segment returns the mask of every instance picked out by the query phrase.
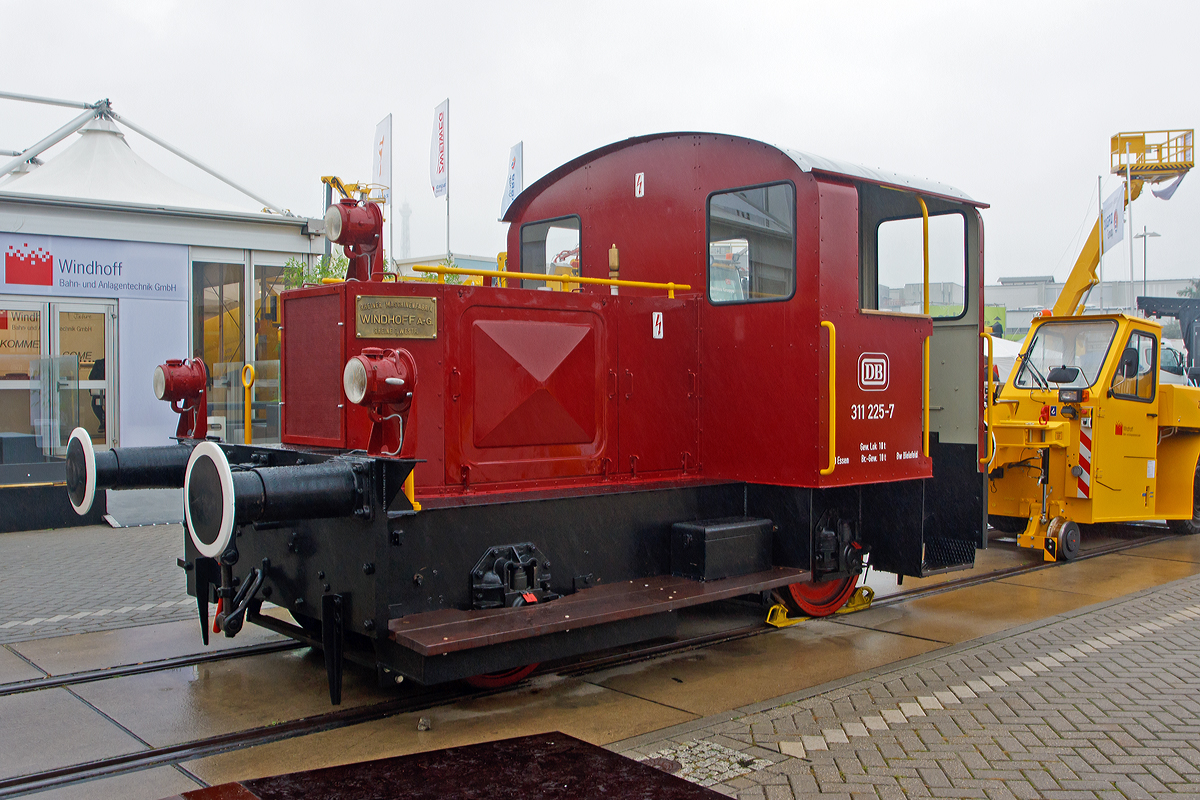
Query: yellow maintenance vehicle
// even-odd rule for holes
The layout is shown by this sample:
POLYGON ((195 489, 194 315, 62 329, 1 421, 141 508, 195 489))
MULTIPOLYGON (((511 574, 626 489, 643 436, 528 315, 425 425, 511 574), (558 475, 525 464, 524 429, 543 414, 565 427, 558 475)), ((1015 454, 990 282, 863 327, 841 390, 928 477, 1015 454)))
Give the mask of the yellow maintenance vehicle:
MULTIPOLYGON (((988 357, 986 401, 989 523, 1000 531, 1018 534, 1018 545, 1043 550, 1045 561, 1071 560, 1079 554, 1080 526, 1109 522, 1164 519, 1175 533, 1200 534, 1200 388, 1158 383, 1161 324, 1121 313, 1083 315, 1087 295, 1098 282, 1096 271, 1100 256, 1100 222, 1099 217, 1053 309, 1035 318, 1008 381, 998 391, 993 388, 990 337, 984 332, 988 357)), ((1112 172, 1127 176, 1125 203, 1137 198, 1144 184, 1179 178, 1194 166, 1193 130, 1120 133, 1112 138, 1112 172)))

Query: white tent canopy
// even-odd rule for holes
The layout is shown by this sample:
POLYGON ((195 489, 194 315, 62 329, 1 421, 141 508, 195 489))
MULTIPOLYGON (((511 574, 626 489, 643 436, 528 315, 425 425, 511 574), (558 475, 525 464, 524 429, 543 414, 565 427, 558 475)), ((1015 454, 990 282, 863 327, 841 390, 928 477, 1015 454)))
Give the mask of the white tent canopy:
POLYGON ((216 199, 177 182, 143 160, 130 148, 118 126, 109 119, 99 118, 91 121, 79 131, 80 137, 64 151, 41 166, 0 179, 0 193, 90 200, 161 207, 251 213, 261 211, 248 197, 244 202, 216 199))

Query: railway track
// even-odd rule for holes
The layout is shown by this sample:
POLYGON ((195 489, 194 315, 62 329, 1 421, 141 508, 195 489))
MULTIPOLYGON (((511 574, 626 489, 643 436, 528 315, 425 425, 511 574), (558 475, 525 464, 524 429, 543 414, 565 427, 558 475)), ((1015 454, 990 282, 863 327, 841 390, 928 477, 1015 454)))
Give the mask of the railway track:
MULTIPOLYGON (((459 683, 432 687, 412 686, 405 689, 407 696, 351 708, 342 708, 315 715, 161 747, 152 747, 121 755, 0 779, 0 798, 14 797, 161 766, 174 766, 195 779, 181 766, 184 762, 269 743, 355 725, 453 703, 468 696, 479 697, 505 692, 509 687, 490 690, 469 689, 459 683)), ((62 688, 218 661, 254 657, 300 648, 303 642, 269 642, 253 646, 67 674, 0 685, 0 696, 62 688)), ((775 629, 759 622, 668 642, 651 643, 616 653, 601 654, 547 665, 534 674, 580 676, 612 667, 640 662, 666 655, 763 634, 775 629)), ((1040 562, 999 569, 893 594, 877 600, 874 605, 889 605, 1056 566, 1055 562, 1040 562)), ((1085 560, 1139 547, 1175 537, 1154 525, 1126 525, 1122 529, 1155 532, 1133 540, 1112 542, 1088 548, 1075 560, 1085 560)))

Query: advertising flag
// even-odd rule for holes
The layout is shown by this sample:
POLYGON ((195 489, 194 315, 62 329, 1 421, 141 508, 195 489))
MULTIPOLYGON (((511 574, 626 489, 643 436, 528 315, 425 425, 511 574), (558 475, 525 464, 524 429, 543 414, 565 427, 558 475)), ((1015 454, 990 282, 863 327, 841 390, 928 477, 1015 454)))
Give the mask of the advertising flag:
POLYGON ((1120 187, 1104 201, 1102 212, 1102 252, 1107 253, 1110 248, 1123 239, 1124 219, 1124 188, 1120 187))
POLYGON ((1159 199, 1170 200, 1185 176, 1181 174, 1177 179, 1167 186, 1161 189, 1152 189, 1152 194, 1159 199))
POLYGON ((382 185, 384 201, 390 203, 390 198, 392 182, 392 150, 391 141, 392 115, 388 114, 377 126, 373 146, 372 183, 382 185))
POLYGON ((523 189, 523 141, 513 146, 510 151, 508 172, 501 204, 500 217, 503 218, 509 207, 516 197, 523 189))
POLYGON ((435 117, 431 141, 430 158, 430 176, 431 184, 435 197, 440 197, 448 194, 448 138, 449 116, 449 100, 447 99, 435 109, 435 117))

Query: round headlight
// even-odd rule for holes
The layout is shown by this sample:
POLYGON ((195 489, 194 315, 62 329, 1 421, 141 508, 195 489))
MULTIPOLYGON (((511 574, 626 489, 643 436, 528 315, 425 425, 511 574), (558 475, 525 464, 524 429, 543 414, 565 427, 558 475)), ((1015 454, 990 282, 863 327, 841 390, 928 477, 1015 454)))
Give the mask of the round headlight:
POLYGON ((326 238, 334 243, 341 237, 343 220, 341 212, 338 205, 331 205, 324 216, 324 221, 326 234, 326 238))
POLYGON ((166 376, 162 366, 160 365, 155 368, 153 375, 153 392, 156 398, 160 400, 164 399, 166 388, 166 376))
POLYGON ((343 387, 347 398, 354 404, 361 404, 365 396, 367 388, 367 370, 360 358, 356 357, 348 360, 343 373, 343 387))

